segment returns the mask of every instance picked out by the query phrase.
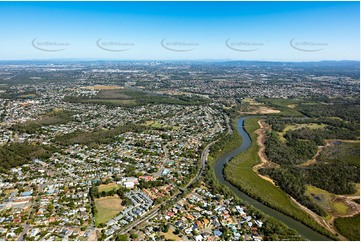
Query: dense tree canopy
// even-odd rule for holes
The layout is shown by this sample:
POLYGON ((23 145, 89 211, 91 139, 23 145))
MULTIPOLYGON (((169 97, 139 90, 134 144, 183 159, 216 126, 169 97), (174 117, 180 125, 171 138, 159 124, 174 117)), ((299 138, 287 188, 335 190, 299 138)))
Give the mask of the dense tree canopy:
POLYGON ((26 142, 24 143, 11 143, 4 146, 0 146, 0 172, 6 171, 10 168, 20 166, 29 162, 34 158, 45 159, 50 157, 53 152, 51 147, 45 146, 38 146, 30 144, 26 142))

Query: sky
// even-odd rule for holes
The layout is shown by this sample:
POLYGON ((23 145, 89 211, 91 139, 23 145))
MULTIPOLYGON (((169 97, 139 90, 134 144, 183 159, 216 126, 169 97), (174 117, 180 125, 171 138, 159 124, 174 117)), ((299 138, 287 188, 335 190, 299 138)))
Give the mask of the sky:
POLYGON ((0 60, 59 59, 64 58, 118 60, 247 60, 292 61, 342 60, 360 60, 360 2, 0 2, 0 60))

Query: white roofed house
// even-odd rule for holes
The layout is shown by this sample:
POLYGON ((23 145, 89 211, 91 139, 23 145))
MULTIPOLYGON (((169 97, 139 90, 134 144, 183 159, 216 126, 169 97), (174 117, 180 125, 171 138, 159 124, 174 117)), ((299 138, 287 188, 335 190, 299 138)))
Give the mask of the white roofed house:
POLYGON ((203 238, 202 235, 196 235, 195 237, 194 235, 194 240, 197 241, 202 241, 203 238))
POLYGON ((124 182, 133 182, 135 184, 139 184, 138 179, 139 178, 133 177, 126 177, 121 180, 124 182))
POLYGON ((135 186, 134 182, 123 182, 123 186, 125 186, 127 188, 134 188, 134 184, 135 186))

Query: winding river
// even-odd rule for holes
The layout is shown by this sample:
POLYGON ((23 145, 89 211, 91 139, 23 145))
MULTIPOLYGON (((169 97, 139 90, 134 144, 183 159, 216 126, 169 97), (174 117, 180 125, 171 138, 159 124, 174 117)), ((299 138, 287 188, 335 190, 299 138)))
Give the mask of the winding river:
POLYGON ((240 153, 244 151, 250 146, 252 142, 250 137, 244 128, 244 120, 251 117, 248 116, 239 118, 237 125, 238 132, 239 132, 242 138, 242 143, 239 147, 223 156, 216 162, 215 166, 215 170, 216 176, 219 182, 227 186, 238 196, 244 201, 249 204, 262 211, 266 214, 273 217, 278 220, 282 221, 284 223, 289 227, 297 231, 304 239, 316 241, 320 241, 329 240, 328 238, 296 220, 273 209, 265 205, 250 197, 244 193, 227 181, 225 180, 223 172, 224 166, 231 159, 240 153))

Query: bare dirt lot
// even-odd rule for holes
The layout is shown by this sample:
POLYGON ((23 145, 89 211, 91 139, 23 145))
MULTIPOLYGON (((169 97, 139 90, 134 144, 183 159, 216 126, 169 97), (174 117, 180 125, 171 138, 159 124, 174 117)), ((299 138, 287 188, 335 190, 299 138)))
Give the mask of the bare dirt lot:
POLYGON ((243 114, 272 114, 279 113, 282 111, 274 109, 269 107, 263 106, 257 106, 259 107, 254 106, 255 110, 253 111, 243 112, 241 111, 238 113, 243 114))

